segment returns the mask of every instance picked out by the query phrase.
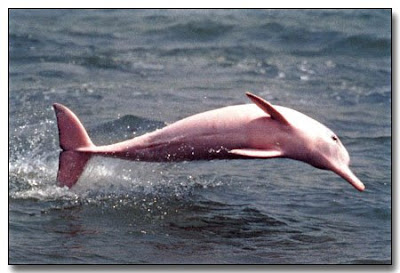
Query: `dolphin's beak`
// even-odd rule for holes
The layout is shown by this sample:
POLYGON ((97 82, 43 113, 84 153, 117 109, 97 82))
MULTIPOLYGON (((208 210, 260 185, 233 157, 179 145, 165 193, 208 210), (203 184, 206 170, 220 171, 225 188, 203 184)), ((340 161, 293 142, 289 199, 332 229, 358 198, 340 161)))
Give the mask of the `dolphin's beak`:
POLYGON ((341 168, 335 169, 333 171, 346 180, 354 187, 361 192, 365 190, 365 186, 354 174, 350 169, 349 167, 344 165, 341 168))

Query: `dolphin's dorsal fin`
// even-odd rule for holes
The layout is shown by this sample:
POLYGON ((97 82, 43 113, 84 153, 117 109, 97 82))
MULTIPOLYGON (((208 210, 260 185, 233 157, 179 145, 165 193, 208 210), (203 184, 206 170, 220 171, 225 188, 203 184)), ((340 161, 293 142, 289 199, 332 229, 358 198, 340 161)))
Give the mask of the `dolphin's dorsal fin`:
POLYGON ((260 108, 265 112, 270 115, 272 119, 276 120, 281 123, 285 125, 289 125, 289 123, 285 117, 272 105, 267 101, 262 98, 255 95, 249 92, 246 92, 246 95, 260 108))
POLYGON ((284 156, 282 151, 276 150, 270 149, 272 150, 252 149, 233 149, 229 151, 229 153, 242 156, 254 158, 265 158, 263 159, 280 157, 284 156))

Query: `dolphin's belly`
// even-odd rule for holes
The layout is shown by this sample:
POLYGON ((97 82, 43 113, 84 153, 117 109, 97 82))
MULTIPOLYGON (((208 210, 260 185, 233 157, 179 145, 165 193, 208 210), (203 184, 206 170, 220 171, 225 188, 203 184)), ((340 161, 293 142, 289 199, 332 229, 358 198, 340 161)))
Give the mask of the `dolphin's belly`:
POLYGON ((193 137, 189 136, 183 136, 178 139, 175 138, 165 142, 150 143, 146 146, 131 150, 132 153, 129 156, 142 161, 173 161, 196 160, 201 160, 237 158, 238 157, 228 152, 232 149, 244 147, 246 145, 243 139, 239 139, 233 135, 205 135, 193 137))

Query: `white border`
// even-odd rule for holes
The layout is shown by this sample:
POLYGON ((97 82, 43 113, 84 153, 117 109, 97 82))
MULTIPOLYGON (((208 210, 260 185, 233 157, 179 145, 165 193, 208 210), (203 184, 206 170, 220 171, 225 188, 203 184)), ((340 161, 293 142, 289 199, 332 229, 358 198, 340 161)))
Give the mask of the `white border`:
MULTIPOLYGON (((65 0, 10 1, 4 0, 0 5, 0 32, 1 36, 0 47, 0 63, 1 70, 0 83, 1 91, 0 106, 1 128, 8 128, 8 8, 89 8, 152 8, 177 8, 181 7, 190 8, 262 8, 267 6, 271 8, 386 8, 393 8, 393 45, 398 46, 399 8, 399 0, 383 0, 379 1, 361 0, 315 1, 310 0, 302 1, 291 1, 287 0, 271 1, 248 0, 237 2, 231 0, 217 1, 213 0, 193 1, 172 1, 150 0, 133 2, 124 0, 112 0, 81 1, 65 0)), ((0 157, 0 171, 4 180, 0 182, 2 195, 1 202, 3 224, 0 227, 1 240, 0 251, 0 272, 14 272, 16 268, 8 265, 8 129, 6 133, 1 134, 0 157)), ((398 108, 399 100, 398 90, 394 90, 397 86, 396 79, 400 79, 399 71, 397 70, 398 58, 397 48, 393 48, 393 69, 392 73, 393 83, 392 97, 393 109, 398 108)), ((190 270, 187 266, 170 268, 164 267, 125 267, 117 269, 117 271, 133 271, 137 272, 146 271, 169 271, 190 270)), ((399 261, 397 251, 396 229, 397 225, 395 220, 398 215, 393 216, 393 240, 392 244, 393 262, 399 261)), ((397 142, 395 138, 399 135, 397 123, 399 119, 399 110, 393 112, 393 133, 392 145, 397 142)), ((282 271, 290 271, 294 270, 304 271, 323 272, 327 268, 315 267, 302 267, 297 266, 287 268, 282 271)), ((278 268, 241 266, 234 269, 234 271, 244 271, 252 270, 266 272, 278 268)), ((39 268, 31 267, 33 269, 24 268, 23 272, 36 271, 70 271, 66 268, 43 267, 39 268)), ((100 267, 90 268, 84 268, 69 267, 73 270, 84 271, 91 271, 100 270, 104 272, 115 271, 115 268, 100 267)), ((369 270, 364 267, 338 267, 337 269, 347 272, 353 271, 364 272, 369 270)), ((224 267, 214 267, 208 268, 200 267, 195 270, 201 272, 217 272, 224 271, 224 267)), ((392 193, 393 202, 392 213, 397 212, 395 199, 398 195, 398 186, 395 186, 396 191, 392 193)), ((393 168, 396 168, 397 156, 400 151, 397 145, 393 151, 393 168)), ((386 267, 381 268, 371 267, 371 270, 390 269, 386 267)), ((393 184, 397 184, 397 177, 393 176, 393 184)), ((397 273, 398 268, 394 265, 391 269, 397 273)), ((227 271, 232 271, 233 267, 230 267, 227 271)))

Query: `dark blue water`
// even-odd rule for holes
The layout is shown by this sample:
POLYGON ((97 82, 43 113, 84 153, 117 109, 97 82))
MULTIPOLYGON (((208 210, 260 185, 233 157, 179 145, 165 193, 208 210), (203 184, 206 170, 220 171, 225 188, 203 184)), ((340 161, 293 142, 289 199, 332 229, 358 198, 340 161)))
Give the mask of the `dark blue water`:
POLYGON ((391 10, 97 10, 10 10, 9 27, 9 262, 13 264, 36 263, 256 263, 270 264, 305 263, 391 263, 391 10), (360 193, 338 176, 292 160, 205 161, 174 163, 149 163, 93 158, 76 186, 70 190, 55 186, 59 152, 57 127, 51 105, 56 101, 69 106, 81 119, 96 144, 112 143, 162 127, 166 124, 199 112, 233 104, 249 103, 244 91, 251 91, 276 104, 294 108, 322 122, 338 134, 351 155, 353 170, 366 186, 366 192, 360 193))

